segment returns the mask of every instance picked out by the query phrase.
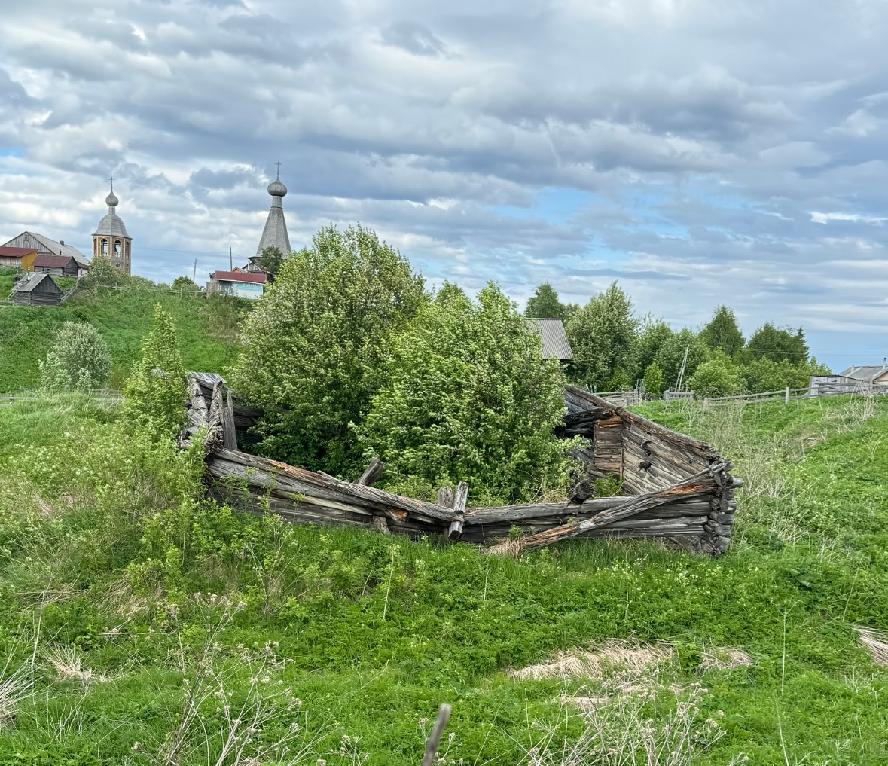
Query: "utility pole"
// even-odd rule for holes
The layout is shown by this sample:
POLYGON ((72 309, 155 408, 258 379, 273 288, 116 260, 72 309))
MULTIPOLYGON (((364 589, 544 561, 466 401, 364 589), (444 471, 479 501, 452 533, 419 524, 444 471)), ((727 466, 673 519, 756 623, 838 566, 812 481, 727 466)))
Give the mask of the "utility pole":
POLYGON ((196 281, 197 257, 194 261, 193 272, 193 277, 192 281, 196 281))
POLYGON ((233 271, 233 261, 231 243, 229 246, 229 271, 233 271))

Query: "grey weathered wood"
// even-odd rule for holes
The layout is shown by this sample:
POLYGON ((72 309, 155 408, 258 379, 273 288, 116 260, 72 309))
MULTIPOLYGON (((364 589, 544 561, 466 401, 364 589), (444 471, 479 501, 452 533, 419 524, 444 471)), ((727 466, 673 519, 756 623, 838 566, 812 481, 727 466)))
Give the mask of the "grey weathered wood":
MULTIPOLYGON (((706 471, 701 472, 679 484, 634 498, 628 502, 576 523, 569 523, 519 539, 513 544, 508 544, 504 547, 513 552, 541 547, 560 541, 576 537, 592 530, 605 527, 616 521, 628 518, 648 509, 678 498, 704 494, 713 488, 713 472, 724 468, 723 464, 706 471)), ((503 546, 496 546, 502 550, 503 546)))
POLYGON ((223 445, 225 449, 232 450, 237 450, 236 430, 235 426, 233 400, 231 391, 225 388, 225 401, 222 420, 223 432, 223 445))
POLYGON ((422 766, 435 766, 437 760, 437 753, 439 744, 450 716, 451 708, 449 704, 444 703, 440 705, 438 716, 430 734, 426 742, 422 766))
POLYGON ((441 486, 437 492, 437 505, 448 508, 452 508, 454 499, 453 489, 448 486, 441 486))
POLYGON ((462 481, 458 485, 454 497, 453 506, 454 517, 449 526, 448 531, 448 538, 452 540, 458 540, 462 535, 468 491, 468 486, 466 482, 462 481))
POLYGON ((369 486, 375 483, 381 475, 384 469, 384 463, 377 457, 375 455, 359 479, 357 483, 360 484, 369 486))

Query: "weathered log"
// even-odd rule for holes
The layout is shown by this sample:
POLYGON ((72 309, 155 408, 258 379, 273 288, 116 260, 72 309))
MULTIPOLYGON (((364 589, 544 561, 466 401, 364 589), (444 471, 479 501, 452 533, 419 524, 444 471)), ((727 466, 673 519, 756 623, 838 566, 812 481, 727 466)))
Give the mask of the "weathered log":
POLYGON ((457 540, 462 536, 463 526, 465 519, 465 511, 468 493, 468 486, 466 482, 462 481, 458 484, 455 494, 453 505, 454 518, 451 522, 448 529, 448 538, 452 540, 457 540))
MULTIPOLYGON (((714 482, 713 475, 725 467, 723 463, 710 469, 699 473, 680 483, 655 492, 640 496, 588 519, 563 525, 520 539, 513 544, 507 544, 506 549, 514 552, 541 547, 560 541, 576 537, 595 529, 605 527, 616 521, 628 518, 646 510, 674 499, 702 494, 711 491, 714 482)), ((502 546, 496 546, 493 550, 502 546)))
POLYGON ((226 388, 224 408, 222 415, 223 441, 223 448, 230 450, 237 450, 237 445, 233 401, 231 391, 226 388))
POLYGON ((378 457, 374 456, 369 464, 356 483, 369 486, 374 484, 379 478, 381 476, 384 469, 384 464, 378 457))

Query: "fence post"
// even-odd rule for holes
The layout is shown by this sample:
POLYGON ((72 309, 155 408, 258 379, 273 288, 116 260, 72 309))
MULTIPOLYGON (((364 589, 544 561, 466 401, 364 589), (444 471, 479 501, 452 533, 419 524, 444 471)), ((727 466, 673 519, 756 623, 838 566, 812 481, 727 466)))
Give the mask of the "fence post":
POLYGON ((785 390, 785 404, 789 405, 790 397, 790 388, 788 385, 785 390))

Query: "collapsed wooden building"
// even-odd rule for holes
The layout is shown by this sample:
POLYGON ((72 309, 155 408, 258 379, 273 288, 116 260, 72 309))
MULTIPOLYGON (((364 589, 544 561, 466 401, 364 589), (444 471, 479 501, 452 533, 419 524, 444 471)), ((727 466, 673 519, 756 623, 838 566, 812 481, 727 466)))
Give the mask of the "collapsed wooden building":
POLYGON ((733 489, 741 483, 730 475, 730 464, 706 444, 670 430, 572 385, 566 391, 566 414, 558 434, 564 438, 583 436, 583 446, 576 452, 587 471, 566 502, 475 508, 467 506, 469 487, 442 488, 435 503, 396 495, 371 486, 383 466, 375 460, 357 481, 351 482, 238 450, 262 413, 237 401, 219 375, 193 372, 189 377, 188 420, 179 443, 184 447, 202 438, 209 495, 240 510, 276 514, 295 523, 356 526, 416 537, 435 536, 492 546, 493 550, 518 552, 577 537, 655 538, 701 553, 718 556, 729 547, 735 507, 733 489), (617 477, 628 496, 593 497, 596 478, 617 477))

